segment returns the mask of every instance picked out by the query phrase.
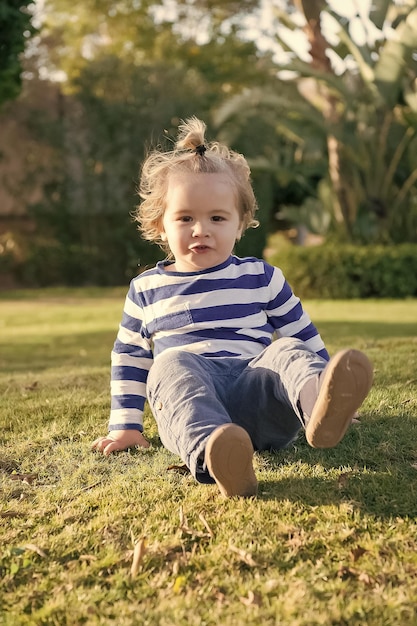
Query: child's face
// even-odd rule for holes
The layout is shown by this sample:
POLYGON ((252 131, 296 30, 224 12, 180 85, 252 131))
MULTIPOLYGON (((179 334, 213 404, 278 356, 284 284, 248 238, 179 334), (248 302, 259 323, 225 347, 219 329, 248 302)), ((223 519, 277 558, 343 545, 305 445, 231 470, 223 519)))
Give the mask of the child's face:
POLYGON ((236 203, 236 194, 230 179, 224 174, 208 174, 204 173, 194 174, 172 174, 169 180, 166 201, 166 207, 162 222, 161 238, 167 242, 175 260, 175 264, 167 267, 172 270, 184 272, 198 271, 219 265, 228 259, 236 242, 242 234, 242 223, 236 203))

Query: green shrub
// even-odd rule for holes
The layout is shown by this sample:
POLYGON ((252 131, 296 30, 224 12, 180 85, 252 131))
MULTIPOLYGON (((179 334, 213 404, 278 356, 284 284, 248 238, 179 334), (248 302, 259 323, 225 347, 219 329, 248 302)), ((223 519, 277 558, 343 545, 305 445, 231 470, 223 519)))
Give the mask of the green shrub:
POLYGON ((26 257, 23 262, 16 263, 12 270, 17 283, 23 286, 40 287, 59 285, 73 286, 94 285, 101 286, 124 285, 139 272, 139 265, 154 264, 160 249, 147 243, 147 255, 139 256, 144 247, 138 237, 139 242, 136 250, 127 241, 125 246, 116 245, 99 248, 87 248, 78 243, 63 245, 55 241, 34 242, 26 251, 26 257))
POLYGON ((27 252, 27 259, 17 268, 16 272, 19 282, 24 285, 33 287, 38 286, 62 285, 77 286, 89 283, 88 276, 89 271, 96 266, 98 260, 89 255, 80 247, 74 244, 64 247, 55 242, 44 242, 31 245, 27 252))
POLYGON ((288 247, 270 256, 269 262, 281 268, 296 294, 305 298, 394 298, 417 297, 417 244, 403 244, 395 246, 365 246, 326 244, 318 247, 288 247))

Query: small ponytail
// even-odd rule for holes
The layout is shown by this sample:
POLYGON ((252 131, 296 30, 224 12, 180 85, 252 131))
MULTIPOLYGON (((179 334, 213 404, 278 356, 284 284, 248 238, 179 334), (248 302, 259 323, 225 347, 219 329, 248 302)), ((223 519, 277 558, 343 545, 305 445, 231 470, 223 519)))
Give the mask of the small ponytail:
POLYGON ((197 154, 201 157, 203 157, 207 149, 207 148, 204 144, 200 144, 202 145, 198 145, 195 149, 194 152, 197 154))
POLYGON ((178 139, 176 145, 177 149, 183 149, 190 150, 203 157, 207 149, 205 142, 205 138, 206 124, 194 116, 187 119, 179 127, 178 139))

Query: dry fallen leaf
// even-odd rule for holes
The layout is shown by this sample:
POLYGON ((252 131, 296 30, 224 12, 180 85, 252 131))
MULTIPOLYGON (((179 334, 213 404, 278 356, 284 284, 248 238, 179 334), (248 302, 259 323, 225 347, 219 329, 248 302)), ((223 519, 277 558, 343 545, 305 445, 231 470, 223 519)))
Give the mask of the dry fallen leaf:
POLYGON ((213 532, 208 523, 204 517, 202 513, 199 513, 199 518, 202 522, 207 530, 209 535, 212 537, 214 536, 213 532))
POLYGON ((247 565, 251 567, 257 567, 257 564, 250 553, 236 547, 231 544, 229 544, 229 548, 232 552, 236 553, 243 562, 247 565))
POLYGON ((132 577, 136 576, 142 563, 143 558, 146 552, 146 538, 144 537, 137 542, 134 547, 133 554, 133 558, 130 573, 132 577))
POLYGON ((195 538, 213 538, 213 532, 209 526, 203 515, 200 512, 199 517, 202 522, 207 530, 207 532, 201 531, 196 529, 189 526, 187 518, 184 513, 182 505, 179 510, 179 519, 180 521, 179 526, 179 530, 183 533, 191 536, 195 538))
POLYGON ((352 560, 355 562, 364 554, 368 551, 359 545, 357 547, 352 549, 350 555, 351 553, 352 560))
POLYGON ((175 465, 175 464, 167 467, 167 471, 174 471, 181 474, 188 474, 191 472, 190 471, 186 464, 182 465, 175 465))
POLYGON ((46 554, 43 550, 34 544, 29 543, 29 544, 24 545, 24 549, 29 550, 36 553, 43 558, 46 558, 47 555, 46 554))
POLYGON ((262 598, 260 594, 258 593, 254 593, 251 589, 248 593, 248 597, 240 597, 240 600, 244 605, 249 606, 256 606, 260 607, 262 604, 262 598))
POLYGON ((82 561, 90 562, 98 560, 97 559, 97 557, 93 555, 85 554, 83 554, 79 556, 79 560, 82 561))
POLYGON ((102 480, 100 479, 92 484, 88 485, 87 486, 82 488, 81 491, 87 491, 94 488, 95 487, 102 483, 102 480))
POLYGON ((342 489, 346 487, 349 480, 350 474, 351 473, 341 473, 338 479, 338 485, 339 489, 342 489))
POLYGON ((367 585, 371 585, 375 583, 375 579, 367 573, 365 572, 361 572, 359 575, 358 579, 361 583, 362 582, 367 585))
POLYGON ((25 515, 27 514, 15 511, 5 511, 0 513, 0 518, 19 518, 27 516, 25 515))
POLYGON ((10 475, 9 476, 10 479, 16 481, 20 481, 30 485, 38 478, 37 474, 20 474, 14 473, 10 475))
POLYGON ((367 585, 371 585, 375 583, 375 579, 370 575, 368 573, 359 571, 358 569, 347 566, 340 564, 339 569, 337 573, 338 577, 342 579, 342 580, 346 580, 350 578, 355 578, 359 581, 367 585))
POLYGON ((38 381, 34 381, 34 382, 24 387, 25 390, 30 391, 34 391, 37 387, 38 385, 38 381))

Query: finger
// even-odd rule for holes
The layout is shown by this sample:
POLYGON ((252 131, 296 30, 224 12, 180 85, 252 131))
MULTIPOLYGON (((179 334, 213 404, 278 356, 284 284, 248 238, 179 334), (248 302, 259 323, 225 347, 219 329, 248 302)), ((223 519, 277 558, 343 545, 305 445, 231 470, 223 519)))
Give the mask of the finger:
POLYGON ((100 452, 103 452, 107 445, 113 441, 106 437, 102 437, 98 442, 95 449, 100 452))
POLYGON ((94 449, 98 449, 99 444, 103 441, 104 438, 102 437, 100 437, 98 438, 92 442, 91 447, 94 451, 94 449))

